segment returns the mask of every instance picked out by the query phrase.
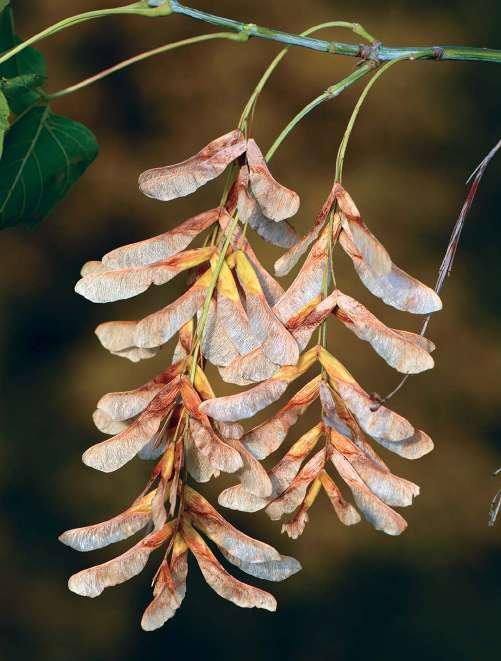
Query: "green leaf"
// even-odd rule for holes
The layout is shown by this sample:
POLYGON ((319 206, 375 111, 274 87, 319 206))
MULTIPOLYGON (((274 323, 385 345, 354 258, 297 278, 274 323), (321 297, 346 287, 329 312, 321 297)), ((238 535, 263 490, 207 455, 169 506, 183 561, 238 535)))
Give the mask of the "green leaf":
POLYGON ((28 73, 29 74, 23 74, 10 79, 4 78, 0 78, 0 88, 8 99, 14 100, 14 102, 18 99, 20 95, 42 86, 46 80, 42 75, 28 73))
MULTIPOLYGON (((39 51, 32 47, 28 47, 16 55, 0 65, 0 77, 10 79, 31 74, 37 76, 30 81, 38 87, 46 80, 47 74, 45 59, 39 51)), ((15 32, 14 27, 13 15, 10 3, 0 0, 0 52, 7 51, 22 41, 15 32)), ((19 114, 39 100, 41 96, 40 92, 35 88, 26 89, 26 87, 20 86, 9 95, 10 106, 14 113, 19 114)))
POLYGON ((23 223, 33 224, 42 220, 64 197, 72 186, 97 156, 98 146, 94 136, 85 126, 70 119, 53 114, 48 106, 42 107, 38 106, 30 110, 13 124, 6 136, 3 156, 0 162, 0 228, 23 223))
POLYGON ((9 121, 10 109, 6 98, 4 94, 0 90, 0 158, 2 157, 4 142, 5 134, 9 127, 10 126, 9 121))

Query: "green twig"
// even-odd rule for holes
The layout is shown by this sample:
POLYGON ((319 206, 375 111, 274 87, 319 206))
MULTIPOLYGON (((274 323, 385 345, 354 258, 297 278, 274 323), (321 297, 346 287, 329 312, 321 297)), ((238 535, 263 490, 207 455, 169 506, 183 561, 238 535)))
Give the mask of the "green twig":
POLYGON ((150 6, 146 0, 139 0, 141 1, 124 6, 91 11, 82 13, 62 20, 36 34, 9 50, 0 55, 0 65, 29 46, 55 34, 65 29, 81 23, 99 18, 115 15, 138 15, 148 17, 166 16, 172 13, 169 4, 167 3, 157 7, 150 6))
POLYGON ((341 182, 342 178, 342 172, 346 150, 354 125, 364 101, 373 85, 386 70, 398 62, 408 59, 408 58, 404 56, 399 59, 388 62, 378 70, 367 84, 361 94, 355 106, 340 144, 336 161, 336 166, 335 181, 341 182))
MULTIPOLYGON (((263 74, 247 103, 242 113, 238 126, 245 131, 247 121, 250 115, 254 112, 255 106, 261 92, 278 65, 284 58, 289 51, 289 48, 283 48, 272 61, 263 74)), ((371 43, 376 40, 359 24, 343 21, 329 21, 311 27, 301 33, 301 36, 307 36, 321 30, 331 28, 343 28, 351 30, 371 43)))
MULTIPOLYGON (((227 230, 225 240, 213 271, 198 324, 192 354, 192 361, 189 379, 193 382, 203 334, 208 315, 211 298, 216 287, 218 278, 234 233, 238 223, 238 215, 235 215, 230 226, 227 230)), ((308 104, 302 111, 295 116, 274 142, 266 157, 268 161, 293 128, 317 105, 323 101, 337 96, 345 89, 372 69, 370 65, 365 65, 340 82, 330 87, 321 95, 308 104)), ((240 128, 245 128, 246 123, 260 94, 276 67, 289 50, 284 48, 268 66, 244 108, 239 123, 240 128)), ((337 21, 321 24, 308 29, 305 33, 311 33, 318 30, 330 27, 348 27, 358 33, 362 30, 368 39, 374 39, 358 24, 337 21)), ((221 209, 225 202, 231 177, 229 176, 226 182, 220 205, 221 209)))
POLYGON ((282 131, 270 147, 265 157, 269 162, 280 145, 298 123, 315 108, 325 101, 335 98, 343 91, 373 70, 373 65, 366 64, 359 67, 347 77, 335 84, 331 86, 324 92, 310 102, 302 109, 297 113, 282 131))
POLYGON ((206 41, 220 39, 226 39, 234 41, 242 41, 240 35, 230 32, 222 32, 205 34, 170 43, 138 54, 112 66, 76 84, 46 96, 49 100, 65 96, 80 90, 98 81, 131 65, 160 54, 182 47, 206 41))
MULTIPOLYGON (((328 88, 324 93, 309 103, 294 117, 280 134, 267 152, 266 159, 269 161, 273 155, 294 127, 314 108, 324 101, 335 97, 374 68, 370 65, 363 65, 344 79, 328 88)), ((230 244, 238 223, 238 215, 235 215, 230 226, 226 231, 225 240, 213 271, 197 328, 194 346, 192 353, 192 361, 190 378, 193 382, 202 338, 212 296, 216 287, 217 281, 230 244)))
POLYGON ((203 334, 209 310, 211 300, 229 247, 238 223, 238 215, 235 216, 226 232, 226 238, 215 266, 212 272, 212 276, 206 294, 199 321, 197 325, 194 346, 192 352, 192 359, 190 375, 191 383, 195 380, 196 366, 203 334))
POLYGON ((125 6, 85 12, 62 20, 38 33, 4 53, 0 57, 1 64, 31 45, 60 31, 86 21, 108 16, 129 14, 150 17, 167 16, 171 14, 181 14, 242 35, 246 38, 254 37, 273 41, 287 45, 306 48, 321 52, 376 60, 382 62, 403 58, 414 59, 444 60, 490 62, 501 63, 501 50, 482 48, 455 46, 387 47, 378 42, 359 24, 349 24, 354 32, 371 43, 370 48, 363 45, 317 39, 307 36, 293 34, 218 16, 186 6, 174 0, 141 0, 125 6))
MULTIPOLYGON (((356 57, 372 57, 382 62, 398 59, 403 57, 436 60, 477 61, 485 61, 501 63, 501 50, 481 48, 448 46, 404 47, 388 47, 378 44, 370 51, 359 44, 352 44, 334 41, 322 40, 305 36, 297 35, 219 16, 185 6, 176 0, 171 0, 167 3, 172 13, 184 15, 193 19, 202 21, 218 27, 227 29, 237 32, 246 32, 249 36, 278 42, 286 45, 306 48, 321 52, 356 57)), ((357 34, 372 41, 371 37, 360 25, 357 34)))

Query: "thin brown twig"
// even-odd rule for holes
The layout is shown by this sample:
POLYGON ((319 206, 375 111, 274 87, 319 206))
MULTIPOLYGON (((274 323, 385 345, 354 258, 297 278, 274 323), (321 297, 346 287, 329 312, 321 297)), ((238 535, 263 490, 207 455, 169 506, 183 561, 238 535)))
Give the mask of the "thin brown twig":
MULTIPOLYGON (((439 269, 438 276, 434 289, 438 295, 443 286, 446 279, 451 273, 458 246, 465 221, 470 211, 477 192, 478 187, 485 171, 493 158, 497 152, 501 147, 501 141, 500 139, 475 169, 468 179, 466 183, 472 182, 468 191, 467 196, 460 213, 453 228, 445 254, 439 269)), ((389 400, 401 390, 411 375, 407 374, 401 380, 395 388, 383 398, 376 395, 373 396, 375 400, 374 410, 377 410, 381 405, 389 400)), ((428 315, 425 320, 419 335, 424 336, 428 327, 432 315, 428 315)))
MULTIPOLYGON (((489 513, 488 523, 489 527, 493 527, 496 521, 498 515, 501 509, 501 489, 499 489, 491 502, 489 513)), ((495 477, 501 473, 501 466, 493 473, 493 477, 495 477)))

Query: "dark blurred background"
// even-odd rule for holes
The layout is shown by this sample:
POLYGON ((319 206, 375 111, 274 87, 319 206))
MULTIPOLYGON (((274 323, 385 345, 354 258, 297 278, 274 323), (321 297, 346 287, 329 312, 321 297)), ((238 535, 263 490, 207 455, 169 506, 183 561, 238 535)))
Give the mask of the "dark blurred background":
MULTIPOLYGON (((3 379, 0 478, 2 496, 0 561, 2 569, 2 658, 60 661, 162 658, 264 660, 485 660, 499 657, 500 528, 487 528, 487 511, 498 484, 490 475, 500 463, 499 373, 501 156, 488 169, 465 230, 453 274, 443 290, 445 308, 431 323, 429 334, 438 346, 435 371, 412 378, 391 405, 432 435, 436 450, 416 463, 382 453, 395 472, 421 484, 422 494, 406 513, 410 528, 399 539, 384 536, 363 523, 350 530, 339 525, 324 497, 318 499, 303 537, 293 544, 263 515, 230 517, 249 533, 269 540, 300 559, 305 571, 284 584, 270 586, 280 601, 277 614, 241 610, 217 597, 201 580, 197 567, 190 568, 187 600, 173 621, 152 635, 139 630, 140 614, 149 600, 153 562, 140 577, 91 601, 75 596, 66 589, 66 578, 76 570, 113 557, 110 549, 84 556, 62 546, 56 538, 63 529, 105 519, 125 507, 142 488, 149 467, 138 460, 112 476, 98 473, 80 464, 81 451, 100 437, 90 421, 95 402, 105 392, 135 387, 160 370, 168 354, 136 366, 106 353, 92 334, 99 321, 143 315, 172 299, 182 286, 180 282, 125 303, 95 306, 73 293, 81 264, 119 245, 151 236, 218 202, 223 181, 217 181, 189 198, 163 204, 141 197, 135 184, 140 170, 182 159, 233 127, 258 77, 280 46, 258 40, 247 43, 211 42, 149 60, 54 104, 55 109, 89 125, 98 137, 102 154, 69 196, 39 228, 6 230, 0 237, 1 366, 3 379)), ((500 136, 500 67, 493 64, 418 63, 397 65, 378 82, 361 113, 346 157, 345 182, 371 227, 402 267, 432 285, 451 229, 464 198, 466 178, 500 136)), ((383 3, 316 0, 310 2, 197 0, 196 7, 294 32, 333 19, 359 21, 386 44, 463 44, 499 48, 500 3, 496 0, 479 3, 387 0, 383 3)), ((176 15, 166 19, 117 18, 88 23, 43 42, 41 47, 48 60, 52 92, 139 51, 211 29, 176 15)), ((319 108, 295 130, 273 160, 274 175, 302 195, 302 208, 294 223, 304 232, 329 190, 338 144, 360 87, 319 108)), ((259 101, 254 134, 265 148, 299 107, 354 69, 355 61, 297 49, 291 51, 259 101)), ((399 377, 345 329, 333 326, 331 346, 369 391, 388 392, 399 377)), ((63 17, 101 5, 87 0, 13 0, 19 30, 24 37, 63 17)), ((417 331, 421 320, 386 308, 364 291, 341 254, 335 263, 340 287, 359 298, 390 325, 417 331)), ((269 266, 278 253, 253 237, 254 244, 269 266)), ((357 39, 345 31, 330 34, 348 42, 357 39)), ((219 485, 204 490, 215 500, 219 485)))

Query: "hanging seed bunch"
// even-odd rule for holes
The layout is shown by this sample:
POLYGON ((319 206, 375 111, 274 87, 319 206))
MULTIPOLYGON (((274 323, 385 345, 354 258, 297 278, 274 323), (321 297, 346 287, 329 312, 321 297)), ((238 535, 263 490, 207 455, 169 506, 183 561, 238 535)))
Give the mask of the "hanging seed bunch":
POLYGON ((377 529, 396 536, 406 528, 405 520, 392 508, 410 505, 419 487, 393 474, 374 450, 368 439, 406 458, 417 459, 434 448, 431 439, 398 414, 378 406, 344 366, 326 350, 326 321, 333 317, 369 344, 387 363, 403 374, 414 374, 433 367, 432 343, 419 335, 387 327, 358 302, 338 289, 333 280, 332 252, 338 245, 347 253, 366 288, 391 306, 416 314, 429 314, 442 306, 435 292, 394 265, 385 249, 367 227, 347 192, 336 182, 309 232, 301 239, 288 221, 299 209, 299 196, 273 179, 257 143, 237 129, 213 141, 184 163, 149 170, 140 176, 140 191, 163 202, 190 194, 228 169, 233 181, 220 206, 189 219, 164 234, 113 250, 99 261, 86 264, 75 290, 93 302, 103 303, 130 298, 186 272, 190 286, 179 298, 141 320, 106 322, 95 330, 101 343, 110 352, 135 362, 156 355, 167 341, 178 336, 171 364, 147 383, 131 391, 108 393, 99 400, 94 416, 96 427, 111 437, 90 447, 83 455, 84 464, 111 473, 135 458, 156 462, 144 490, 125 511, 105 522, 64 532, 60 540, 78 551, 91 551, 143 532, 143 537, 125 553, 101 565, 86 569, 71 577, 68 587, 78 594, 91 597, 142 572, 152 551, 162 548, 163 555, 153 581, 153 599, 141 618, 144 630, 157 629, 176 613, 186 593, 187 555, 192 552, 207 583, 221 596, 242 607, 277 608, 273 595, 238 580, 224 569, 205 541, 213 542, 224 559, 252 577, 279 582, 300 570, 299 562, 235 529, 192 485, 219 477, 220 472, 233 473, 237 483, 220 494, 219 505, 251 513, 262 509, 274 520, 288 518, 282 529, 295 539, 304 531, 309 509, 320 491, 324 490, 342 524, 357 524, 361 515, 377 529), (272 244, 288 250, 275 264, 276 275, 284 276, 306 255, 297 277, 286 291, 260 262, 246 237, 248 226, 272 244), (322 412, 309 431, 291 443, 269 472, 259 462, 283 447, 294 424, 318 398, 322 412), (315 369, 317 373, 279 411, 262 424, 245 429, 242 423, 280 399, 296 379, 315 369), (216 397, 206 372, 207 362, 215 366, 224 381, 248 388, 228 397, 216 397), (329 470, 351 490, 354 505, 346 501, 329 470), (319 343, 309 346, 318 329, 319 343))

